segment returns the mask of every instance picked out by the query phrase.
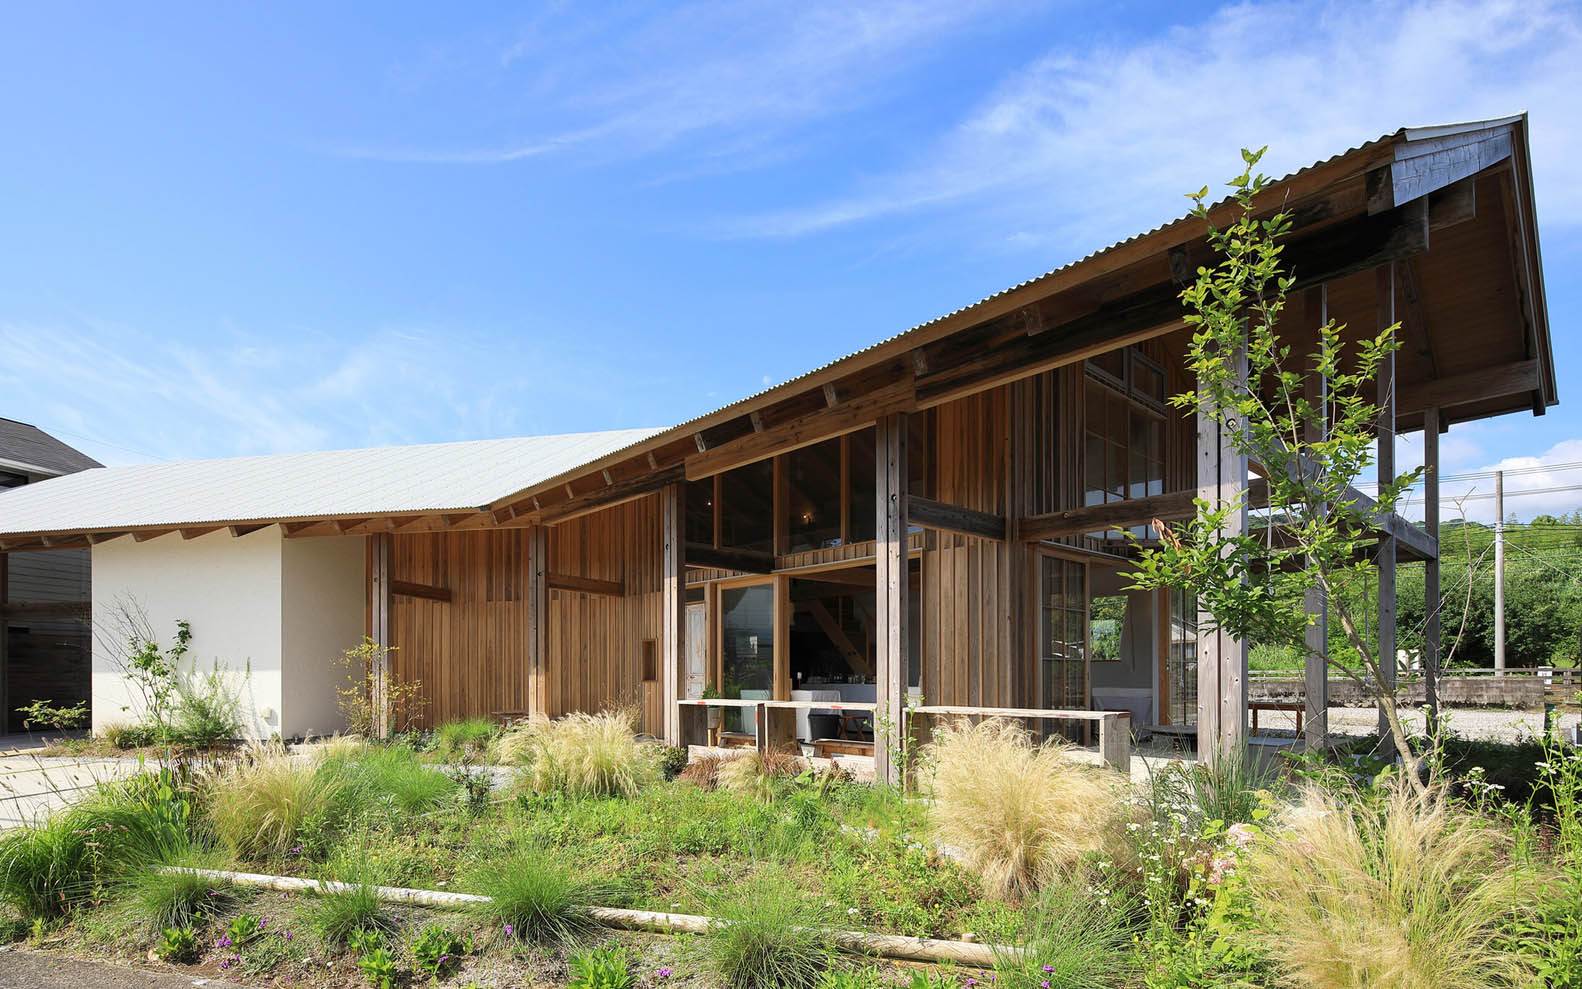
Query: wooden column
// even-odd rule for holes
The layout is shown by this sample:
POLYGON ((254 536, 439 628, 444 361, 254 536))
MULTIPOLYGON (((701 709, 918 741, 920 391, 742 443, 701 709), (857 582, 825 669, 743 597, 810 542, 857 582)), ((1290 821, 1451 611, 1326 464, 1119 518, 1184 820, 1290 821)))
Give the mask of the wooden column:
MULTIPOLYGON (((1328 681, 1327 628, 1327 596, 1323 588, 1314 586, 1305 593, 1305 609, 1310 621, 1305 635, 1304 694, 1305 699, 1304 742, 1309 751, 1327 747, 1328 681)), ((1322 440, 1327 432, 1327 378, 1313 369, 1308 369, 1304 379, 1304 398, 1319 411, 1306 425, 1304 438, 1309 442, 1322 440)), ((1327 323, 1327 286, 1321 285, 1306 292, 1307 323, 1314 331, 1314 353, 1318 351, 1319 329, 1327 323)), ((1313 506, 1314 511, 1320 510, 1320 506, 1313 506)))
MULTIPOLYGON (((1423 659, 1425 692, 1430 734, 1437 733, 1439 716, 1438 679, 1441 657, 1441 614, 1440 561, 1437 553, 1426 561, 1424 570, 1425 616, 1423 659)), ((1430 407, 1423 412, 1424 444, 1424 517, 1426 534, 1438 544, 1440 523, 1439 440, 1441 415, 1438 407, 1430 407)))
MULTIPOLYGON (((661 677, 663 696, 663 732, 666 745, 679 745, 682 739, 679 700, 683 696, 686 661, 685 573, 684 552, 684 486, 672 483, 660 492, 662 545, 661 562, 661 677)), ((776 642, 777 651, 784 647, 776 642)))
POLYGON ((549 696, 550 678, 548 644, 549 572, 547 527, 537 524, 528 530, 526 541, 526 613, 527 709, 530 715, 550 715, 549 696))
MULTIPOLYGON (((9 620, 0 615, 0 730, 9 734, 9 620)), ((9 602, 9 554, 0 552, 0 607, 9 602)))
POLYGON ((391 633, 393 535, 389 533, 376 533, 368 536, 369 583, 369 635, 376 647, 370 681, 370 703, 376 737, 387 737, 391 726, 391 712, 389 692, 389 652, 393 647, 391 633))
POLYGON ((901 731, 905 713, 905 692, 909 642, 908 621, 909 587, 907 543, 908 419, 905 413, 888 415, 876 423, 876 565, 877 707, 875 718, 875 774, 880 783, 895 784, 901 781, 901 731))
MULTIPOLYGON (((1223 755, 1237 759, 1246 741, 1247 682, 1247 644, 1214 626, 1212 614, 1199 605, 1198 645, 1198 709, 1197 736, 1199 761, 1213 762, 1223 755)), ((1197 416, 1197 457, 1198 497, 1212 504, 1239 501, 1247 485, 1248 459, 1234 448, 1229 428, 1222 428, 1216 419, 1200 410, 1197 416)), ((1231 514, 1222 535, 1233 536, 1246 531, 1246 510, 1244 501, 1240 510, 1231 514)), ((1240 376, 1245 379, 1245 355, 1236 355, 1240 376)))
MULTIPOLYGON (((1396 680, 1396 543, 1393 537, 1386 535, 1380 542, 1377 555, 1378 575, 1378 612, 1377 655, 1385 689, 1393 693, 1396 680)), ((1377 477, 1384 484, 1395 477, 1395 362, 1393 353, 1383 359, 1377 375, 1377 403, 1380 409, 1377 428, 1377 477)), ((1377 308, 1377 324, 1380 332, 1395 323, 1395 280, 1393 263, 1376 268, 1377 308)), ((1381 708, 1379 715, 1379 728, 1381 736, 1381 755, 1390 760, 1396 752, 1390 736, 1386 712, 1381 708)))

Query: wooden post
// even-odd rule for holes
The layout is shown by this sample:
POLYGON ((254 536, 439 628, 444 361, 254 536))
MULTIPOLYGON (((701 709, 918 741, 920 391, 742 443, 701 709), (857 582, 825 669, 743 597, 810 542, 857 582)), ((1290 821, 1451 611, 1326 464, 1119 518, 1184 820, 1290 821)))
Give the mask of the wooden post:
MULTIPOLYGON (((1377 655, 1385 691, 1391 695, 1388 702, 1395 704, 1393 694, 1396 682, 1396 539, 1387 535, 1381 539, 1378 550, 1378 612, 1377 655)), ((1380 409, 1377 430, 1377 474, 1380 484, 1387 483, 1395 478, 1395 360, 1393 352, 1383 359, 1377 375, 1377 403, 1380 409)), ((1395 324, 1395 281, 1393 263, 1376 268, 1377 308, 1377 324, 1380 331, 1395 324)), ((1395 750, 1390 734, 1387 714, 1381 707, 1379 718, 1382 756, 1388 760, 1394 758, 1395 750)))
POLYGON ((898 784, 901 780, 901 733, 906 715, 904 702, 908 659, 908 620, 909 586, 907 542, 908 420, 906 413, 888 415, 876 422, 876 616, 877 634, 875 738, 875 779, 882 784, 898 784))
MULTIPOLYGON (((1437 553, 1426 561, 1424 570, 1425 618, 1423 659, 1425 694, 1430 736, 1437 734, 1439 719, 1438 681, 1441 658, 1441 610, 1440 561, 1437 553)), ((1440 414, 1439 407, 1430 407, 1423 412, 1424 444, 1424 513, 1425 531, 1437 544, 1440 526, 1439 450, 1440 414)))
MULTIPOLYGON (((1198 645, 1198 706, 1197 739, 1199 760, 1212 763, 1222 755, 1237 758, 1246 743, 1247 690, 1246 686, 1247 646, 1222 629, 1209 630, 1215 625, 1212 614, 1199 604, 1198 645)), ((1229 427, 1222 428, 1216 419, 1200 409, 1197 415, 1197 451, 1198 497, 1214 505, 1241 500, 1241 509, 1231 514, 1221 535, 1237 536, 1246 529, 1246 509, 1242 496, 1247 485, 1248 459, 1234 448, 1229 427)), ((1235 355, 1240 377, 1245 380, 1245 354, 1235 355)))
POLYGON ((526 706, 530 715, 550 716, 549 697, 548 616, 549 599, 548 576, 548 527, 536 525, 528 530, 526 542, 526 649, 528 696, 526 706))
MULTIPOLYGON (((9 620, 0 616, 0 730, 9 733, 9 620)), ((0 552, 0 607, 9 602, 9 553, 0 552)))
MULTIPOLYGON (((1305 637, 1304 688, 1305 725, 1304 742, 1307 749, 1316 751, 1327 747, 1328 675, 1327 638, 1327 595, 1323 588, 1316 586, 1306 591, 1304 603, 1309 622, 1305 637)), ((1319 411, 1304 427, 1305 439, 1310 442, 1323 440, 1327 432, 1327 377, 1309 368, 1304 379, 1304 398, 1319 411)), ((1316 353, 1320 328, 1327 324, 1327 286, 1321 285, 1306 293, 1307 323, 1314 331, 1316 353)))
POLYGON ((376 647, 370 679, 370 704, 375 736, 387 738, 391 727, 391 709, 389 691, 389 652, 391 648, 392 560, 393 536, 389 533, 375 533, 368 536, 369 554, 369 616, 370 636, 376 647))
POLYGON ((680 745, 682 737, 679 701, 684 694, 684 678, 686 674, 686 637, 684 540, 684 486, 672 483, 661 490, 662 542, 661 573, 661 676, 663 695, 663 733, 666 745, 680 745))

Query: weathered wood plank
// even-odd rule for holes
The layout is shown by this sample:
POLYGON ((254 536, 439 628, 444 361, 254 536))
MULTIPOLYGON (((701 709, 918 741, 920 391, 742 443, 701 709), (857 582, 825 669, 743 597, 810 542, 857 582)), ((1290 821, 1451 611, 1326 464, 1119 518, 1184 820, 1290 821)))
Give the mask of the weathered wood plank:
POLYGON ((449 588, 393 579, 390 583, 391 594, 398 596, 415 597, 449 603, 452 599, 452 594, 449 588))
POLYGON ((550 573, 545 576, 549 589, 616 597, 622 597, 626 593, 624 585, 619 581, 598 579, 563 573, 550 573))
POLYGON ((963 507, 909 494, 907 507, 909 522, 927 529, 955 532, 983 539, 1004 540, 1006 535, 1006 521, 1004 516, 963 507))
POLYGON ((875 567, 877 652, 876 656, 877 704, 875 739, 875 778, 889 784, 898 783, 902 774, 900 732, 905 716, 905 692, 909 650, 908 620, 909 588, 907 540, 908 518, 908 423, 906 414, 893 414, 882 419, 875 427, 876 495, 876 551, 875 567))

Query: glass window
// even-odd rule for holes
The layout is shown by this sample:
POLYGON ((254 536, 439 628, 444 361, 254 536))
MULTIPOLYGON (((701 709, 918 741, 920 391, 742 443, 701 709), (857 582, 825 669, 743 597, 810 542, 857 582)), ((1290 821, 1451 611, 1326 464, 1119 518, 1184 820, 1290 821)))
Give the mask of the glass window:
POLYGON ((796 450, 786 455, 788 534, 788 549, 793 552, 837 545, 841 542, 841 439, 834 439, 796 450))
MULTIPOLYGON (((1165 477, 1164 446, 1164 421, 1161 415, 1145 405, 1129 400, 1119 391, 1091 376, 1085 384, 1084 458, 1084 505, 1097 505, 1163 493, 1165 477)), ((1112 531, 1088 534, 1093 538, 1119 538, 1119 533, 1112 531)), ((1150 527, 1138 526, 1131 531, 1140 538, 1147 538, 1150 527)))
POLYGON ((1086 661, 1088 638, 1087 626, 1086 565, 1047 555, 1042 560, 1042 624, 1043 704, 1046 709, 1085 709, 1087 705, 1087 680, 1086 661))
POLYGON ((1185 591, 1172 589, 1170 593, 1170 640, 1167 658, 1167 674, 1169 682, 1169 710, 1171 722, 1175 724, 1195 724, 1197 719, 1197 604, 1195 599, 1185 591))
POLYGON ((685 540, 690 543, 714 546, 714 501, 715 479, 711 478, 688 482, 686 488, 685 540))
MULTIPOLYGON (((768 699, 774 695, 774 596, 772 584, 761 584, 747 587, 723 589, 720 593, 721 629, 722 694, 727 698, 768 699)), ((755 732, 755 720, 752 712, 735 709, 727 712, 727 730, 755 732)))
POLYGON ((848 488, 850 541, 866 541, 875 539, 876 514, 875 495, 876 486, 875 437, 873 429, 860 429, 847 436, 849 464, 848 488))
POLYGON ((1120 660, 1122 639, 1128 615, 1129 596, 1123 594, 1093 597, 1090 608, 1090 655, 1094 662, 1120 660))
POLYGON ((721 477, 720 506, 721 547, 773 552, 774 486, 773 460, 767 459, 723 473, 721 477))

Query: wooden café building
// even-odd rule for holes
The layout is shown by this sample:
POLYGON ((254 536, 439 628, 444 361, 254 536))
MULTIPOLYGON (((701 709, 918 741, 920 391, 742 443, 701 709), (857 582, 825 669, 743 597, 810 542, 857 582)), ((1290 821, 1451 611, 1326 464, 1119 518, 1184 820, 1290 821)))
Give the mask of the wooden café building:
MULTIPOLYGON (((194 655, 249 665, 254 730, 291 736, 334 730, 332 658, 366 633, 388 648, 387 680, 421 683, 420 723, 636 706, 644 731, 671 742, 796 743, 823 754, 872 753, 880 778, 894 776, 902 722, 956 712, 997 710, 1096 728, 1104 757, 1124 761, 1127 730, 1193 725, 1201 746, 1242 738, 1247 724, 1246 644, 1199 632, 1197 604, 1183 594, 1129 590, 1127 529, 1147 542, 1153 524, 1190 515, 1193 497, 1233 498, 1260 468, 1237 458, 1211 421, 1166 403, 1189 386, 1180 290, 1210 258, 1202 222, 1185 218, 1132 238, 673 428, 90 470, 0 494, 0 552, 92 547, 95 627, 137 604, 157 630, 182 617, 194 624, 194 655)), ((1280 179, 1258 202, 1294 215, 1283 256, 1296 281, 1285 334, 1299 340, 1333 318, 1356 337, 1399 321, 1403 344, 1381 381, 1380 463, 1390 469, 1398 434, 1422 430, 1428 471, 1422 524, 1388 514, 1377 517, 1381 652, 1392 655, 1397 562, 1424 561, 1428 597, 1438 598, 1438 437, 1456 423, 1511 413, 1542 415, 1556 400, 1525 116, 1391 133, 1280 179)), ((113 647, 95 653, 95 724, 126 716, 113 647)), ((1327 707, 1323 668, 1308 672, 1306 732, 1320 741, 1327 707)))

